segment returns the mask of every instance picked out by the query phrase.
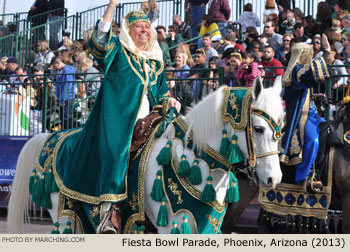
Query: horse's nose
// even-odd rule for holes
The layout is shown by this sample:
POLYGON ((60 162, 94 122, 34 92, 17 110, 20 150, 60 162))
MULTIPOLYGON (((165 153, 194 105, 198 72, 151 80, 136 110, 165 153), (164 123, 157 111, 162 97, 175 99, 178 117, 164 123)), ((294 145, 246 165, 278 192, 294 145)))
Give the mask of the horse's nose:
POLYGON ((275 188, 279 182, 280 182, 278 178, 274 177, 269 177, 267 180, 267 181, 266 185, 271 188, 274 189, 275 189, 275 188))
POLYGON ((272 186, 273 181, 272 177, 269 177, 267 180, 267 186, 272 186))

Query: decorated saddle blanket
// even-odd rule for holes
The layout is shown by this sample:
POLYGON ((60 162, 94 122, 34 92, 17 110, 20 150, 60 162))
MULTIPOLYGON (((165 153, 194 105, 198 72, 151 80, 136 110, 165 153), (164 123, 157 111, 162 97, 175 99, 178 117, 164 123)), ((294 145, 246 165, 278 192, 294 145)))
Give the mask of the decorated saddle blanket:
POLYGON ((262 208, 268 212, 278 216, 296 216, 313 217, 319 219, 327 219, 329 205, 330 207, 332 192, 332 176, 334 152, 334 148, 331 148, 328 157, 326 158, 328 165, 327 181, 323 180, 323 191, 316 193, 309 193, 304 190, 303 185, 299 185, 292 182, 296 170, 289 166, 282 166, 283 178, 293 178, 288 180, 284 179, 275 189, 268 189, 268 190, 260 188, 259 193, 259 200, 262 208))
MULTIPOLYGON (((69 137, 73 137, 83 129, 81 128, 56 132, 49 135, 42 150, 38 153, 36 169, 39 178, 44 178, 50 173, 55 178, 51 182, 55 188, 45 195, 45 201, 41 195, 35 202, 40 206, 50 209, 50 192, 59 192, 59 199, 58 218, 69 218, 75 221, 74 231, 78 233, 95 233, 98 225, 104 217, 99 204, 91 204, 76 200, 70 193, 66 193, 56 170, 56 157, 61 144, 69 137)), ((227 209, 227 201, 221 204, 217 201, 204 202, 200 199, 201 191, 191 184, 187 178, 180 178, 177 173, 179 165, 177 159, 172 159, 170 164, 163 166, 161 178, 163 185, 167 208, 173 216, 184 210, 192 216, 195 223, 195 229, 191 233, 220 233, 221 225, 227 209)), ((157 125, 142 153, 129 167, 127 173, 127 197, 122 207, 122 227, 123 233, 134 233, 135 226, 141 226, 146 222, 145 209, 145 172, 147 163, 160 125, 157 125)), ((249 112, 251 97, 250 89, 236 89, 229 88, 224 90, 223 121, 228 122, 236 129, 245 130, 250 122, 249 112)), ((200 150, 193 146, 192 138, 189 138, 186 146, 193 149, 194 156, 207 164, 212 171, 219 169, 228 173, 233 167, 227 162, 225 158, 209 147, 200 150)), ((179 116, 169 127, 173 127, 175 132, 173 138, 183 142, 188 127, 179 116)), ((167 225, 172 225, 169 219, 167 225)))

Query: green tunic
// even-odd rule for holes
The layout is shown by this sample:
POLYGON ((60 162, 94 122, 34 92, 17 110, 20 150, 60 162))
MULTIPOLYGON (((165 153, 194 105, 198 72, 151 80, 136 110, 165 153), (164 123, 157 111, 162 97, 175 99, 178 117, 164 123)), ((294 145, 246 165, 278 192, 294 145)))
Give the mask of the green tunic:
POLYGON ((148 84, 151 88, 155 101, 150 101, 151 105, 163 105, 163 113, 165 111, 170 92, 166 83, 163 63, 155 60, 146 60, 131 53, 122 45, 118 37, 112 36, 110 31, 108 35, 108 41, 104 44, 99 44, 96 38, 97 30, 97 25, 93 37, 89 43, 92 53, 104 70, 104 79, 96 99, 94 106, 87 122, 83 129, 65 139, 60 145, 57 155, 56 168, 57 173, 56 180, 63 194, 75 199, 92 204, 99 204, 103 202, 119 202, 127 198, 126 181, 130 145, 133 131, 141 105, 142 98, 146 92, 148 84), (146 79, 146 63, 150 68, 146 79))

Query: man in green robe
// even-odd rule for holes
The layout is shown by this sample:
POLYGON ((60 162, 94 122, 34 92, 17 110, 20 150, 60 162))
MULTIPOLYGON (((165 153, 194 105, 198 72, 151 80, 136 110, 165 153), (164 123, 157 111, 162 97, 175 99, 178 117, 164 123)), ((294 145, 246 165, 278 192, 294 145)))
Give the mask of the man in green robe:
POLYGON ((119 0, 111 0, 102 18, 97 24, 92 38, 89 44, 93 55, 104 70, 104 79, 96 99, 93 109, 85 126, 80 130, 72 131, 70 136, 62 140, 56 159, 56 181, 62 193, 71 198, 94 205, 101 205, 101 224, 97 228, 97 232, 104 233, 105 224, 111 220, 113 225, 108 225, 116 234, 120 232, 120 222, 119 213, 121 204, 127 197, 126 176, 130 151, 130 147, 132 135, 136 121, 148 115, 152 107, 156 105, 162 105, 164 114, 169 107, 175 107, 180 111, 180 103, 170 97, 164 71, 163 56, 156 39, 156 31, 152 27, 145 13, 141 11, 132 11, 121 21, 121 33, 119 37, 112 36, 111 27, 112 17, 115 7, 119 4, 119 0), (115 215, 119 216, 116 222, 115 215))

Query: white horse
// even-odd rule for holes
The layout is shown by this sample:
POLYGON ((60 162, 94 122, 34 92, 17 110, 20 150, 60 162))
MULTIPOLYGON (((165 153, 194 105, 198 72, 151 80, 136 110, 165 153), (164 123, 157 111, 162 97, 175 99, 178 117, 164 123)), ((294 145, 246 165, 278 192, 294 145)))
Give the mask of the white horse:
MULTIPOLYGON (((245 157, 249 161, 249 154, 246 139, 246 132, 242 130, 234 130, 229 123, 222 124, 222 108, 224 101, 224 86, 206 97, 187 113, 184 121, 188 129, 186 137, 192 132, 192 138, 197 147, 204 149, 209 146, 215 151, 219 152, 222 135, 222 130, 225 126, 229 136, 235 133, 238 137, 238 143, 245 157)), ((29 140, 22 149, 18 161, 9 204, 7 221, 9 233, 23 233, 23 216, 28 217, 28 208, 30 199, 28 185, 29 178, 32 170, 35 166, 37 152, 41 149, 48 134, 38 134, 29 140)), ((280 168, 278 153, 278 141, 274 137, 275 132, 273 128, 263 116, 251 112, 252 132, 256 157, 255 171, 261 186, 273 188, 281 181, 282 175, 280 168)), ((174 138, 174 128, 169 126, 162 136, 154 141, 145 169, 144 202, 144 210, 152 224, 156 227, 157 214, 161 203, 153 201, 150 197, 153 182, 159 167, 156 161, 156 157, 168 140, 172 140, 172 156, 179 161, 184 151, 190 164, 195 158, 193 151, 183 146, 182 142, 174 138)), ((264 89, 260 79, 253 84, 251 107, 266 112, 275 122, 281 122, 283 114, 282 101, 280 96, 281 90, 281 77, 275 79, 273 87, 264 89)), ((217 193, 217 201, 223 205, 229 182, 228 173, 220 170, 210 171, 206 162, 199 161, 203 178, 212 175, 213 179, 213 185, 217 193)), ((51 193, 52 207, 49 212, 54 222, 59 221, 61 233, 64 228, 68 218, 58 218, 58 193, 51 193)), ((180 224, 186 211, 181 211, 175 214, 168 210, 168 218, 172 220, 176 219, 180 224)), ((158 233, 170 233, 171 224, 166 227, 158 227, 158 233)), ((187 214, 192 230, 195 230, 195 224, 191 215, 187 214)), ((202 184, 195 186, 202 192, 206 182, 204 178, 202 184)), ((73 227, 75 220, 69 219, 73 227)))

